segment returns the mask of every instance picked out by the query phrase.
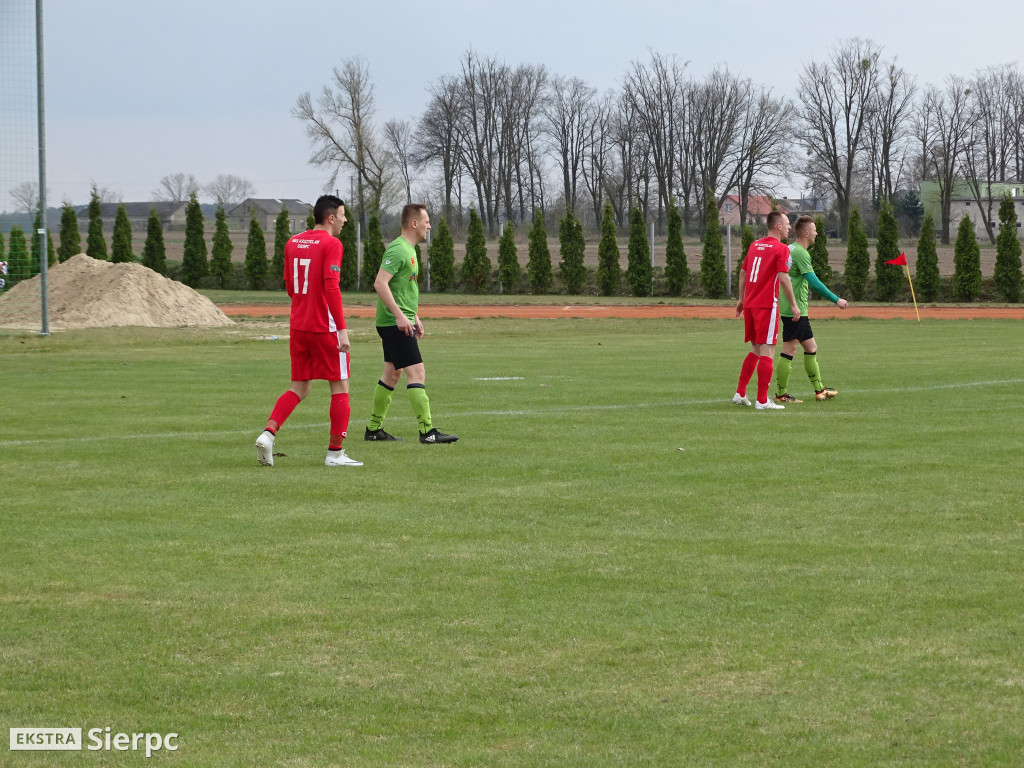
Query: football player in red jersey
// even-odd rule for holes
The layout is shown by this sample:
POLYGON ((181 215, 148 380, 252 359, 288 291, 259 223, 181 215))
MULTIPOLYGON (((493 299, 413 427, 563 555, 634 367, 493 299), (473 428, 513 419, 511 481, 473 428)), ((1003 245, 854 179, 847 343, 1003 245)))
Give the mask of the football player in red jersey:
POLYGON ((342 446, 347 433, 351 410, 349 400, 349 340, 345 322, 339 281, 344 248, 338 238, 346 219, 343 199, 327 194, 318 199, 313 209, 315 225, 312 229, 294 236, 286 243, 284 281, 291 300, 290 325, 291 387, 278 398, 263 433, 256 440, 257 459, 262 465, 273 466, 273 450, 276 434, 297 405, 309 394, 312 379, 328 380, 331 394, 329 445, 325 462, 326 466, 363 466, 347 455, 342 446))
POLYGON ((780 211, 772 211, 767 218, 768 235, 752 243, 742 266, 736 315, 745 317, 745 341, 751 342, 751 349, 743 363, 733 403, 750 406, 746 393, 747 386, 756 369, 758 378, 756 410, 785 409, 782 405, 768 398, 768 393, 773 371, 773 360, 778 330, 778 297, 780 288, 794 309, 794 321, 800 318, 788 272, 791 264, 789 247, 783 242, 791 231, 788 217, 780 211))

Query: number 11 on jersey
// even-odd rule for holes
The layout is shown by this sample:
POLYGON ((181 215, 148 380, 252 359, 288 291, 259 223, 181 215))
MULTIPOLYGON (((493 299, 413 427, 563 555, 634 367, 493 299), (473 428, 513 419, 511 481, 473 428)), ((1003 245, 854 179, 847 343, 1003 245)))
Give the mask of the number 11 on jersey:
POLYGON ((751 271, 749 279, 752 282, 757 282, 760 267, 762 259, 760 256, 756 256, 756 257, 752 259, 751 266, 751 271))

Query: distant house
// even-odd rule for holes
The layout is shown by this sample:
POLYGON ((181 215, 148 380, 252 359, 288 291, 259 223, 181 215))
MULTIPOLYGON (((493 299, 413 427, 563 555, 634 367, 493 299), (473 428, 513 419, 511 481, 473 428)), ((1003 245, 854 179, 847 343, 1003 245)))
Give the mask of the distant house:
POLYGON ((792 198, 784 197, 777 200, 779 207, 784 209, 792 216, 808 216, 815 217, 820 216, 824 217, 827 213, 824 198, 792 198))
MULTIPOLYGON (((768 196, 755 195, 747 197, 746 223, 764 223, 769 213, 774 210, 779 210, 783 213, 788 213, 788 209, 768 196)), ((740 208, 741 198, 735 194, 723 197, 719 204, 720 220, 721 225, 740 226, 740 208)))
MULTIPOLYGON (((127 214, 133 230, 146 231, 151 210, 156 210, 164 229, 184 229, 185 223, 187 202, 128 202, 124 203, 101 203, 101 217, 105 226, 112 227, 116 217, 118 208, 123 205, 127 214)), ((76 207, 76 213, 80 222, 88 219, 88 205, 76 207)))
POLYGON ((276 220, 283 207, 288 212, 290 232, 301 232, 306 230, 307 219, 312 210, 312 206, 297 199, 265 199, 249 198, 226 212, 228 222, 231 227, 244 230, 248 228, 250 220, 254 214, 265 232, 274 230, 276 220))
MULTIPOLYGON (((1009 193, 1014 200, 1017 213, 1019 238, 1024 232, 1020 227, 1024 221, 1024 182, 1010 182, 981 183, 988 195, 981 199, 982 206, 991 206, 991 223, 994 229, 994 234, 998 234, 1000 223, 998 217, 998 209, 1004 194, 1009 193)), ((970 218, 974 227, 976 236, 985 237, 985 231, 983 218, 976 199, 967 183, 959 180, 953 187, 950 202, 950 215, 951 229, 955 230, 964 216, 970 218)), ((921 184, 920 199, 926 211, 932 215, 937 230, 942 226, 940 192, 938 182, 924 180, 921 184)))

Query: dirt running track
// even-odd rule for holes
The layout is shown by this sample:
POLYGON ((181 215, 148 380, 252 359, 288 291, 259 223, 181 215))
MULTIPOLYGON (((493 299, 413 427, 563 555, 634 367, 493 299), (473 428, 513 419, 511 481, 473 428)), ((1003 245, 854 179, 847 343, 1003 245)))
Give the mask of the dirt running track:
MULTIPOLYGON (((546 319, 569 318, 703 318, 726 319, 735 317, 734 306, 681 305, 452 305, 426 304, 419 307, 422 318, 478 318, 493 317, 546 319)), ((920 319, 1024 319, 1024 307, 965 306, 961 307, 920 307, 920 319)), ((860 317, 874 319, 916 319, 913 306, 851 306, 844 312, 833 305, 812 307, 810 313, 812 319, 860 317)), ((289 305, 240 305, 224 304, 218 306, 226 315, 255 317, 288 316, 289 305)), ((363 305, 349 305, 345 311, 346 316, 363 318, 375 316, 375 307, 363 305)))

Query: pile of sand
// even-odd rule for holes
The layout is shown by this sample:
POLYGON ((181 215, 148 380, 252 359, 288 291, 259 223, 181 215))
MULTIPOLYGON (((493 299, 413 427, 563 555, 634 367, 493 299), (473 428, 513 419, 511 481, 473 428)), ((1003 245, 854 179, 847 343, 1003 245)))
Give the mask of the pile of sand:
MULTIPOLYGON (((233 324, 210 300, 183 284, 164 277, 140 264, 130 263, 115 264, 91 258, 84 252, 48 269, 48 299, 50 328, 54 330, 68 330, 93 327, 132 326, 157 327, 202 326, 224 326, 233 324)), ((17 285, 0 298, 0 327, 38 329, 41 321, 40 277, 36 276, 17 285)))

